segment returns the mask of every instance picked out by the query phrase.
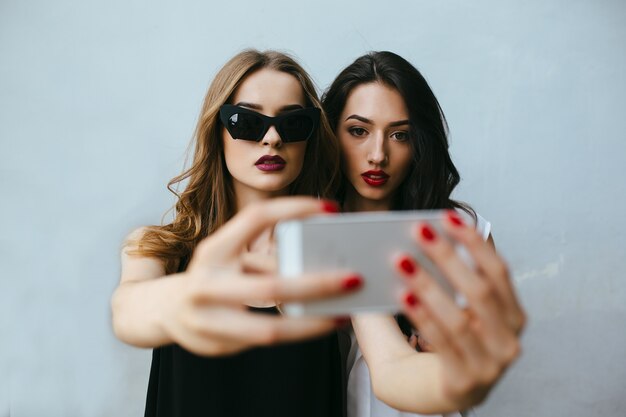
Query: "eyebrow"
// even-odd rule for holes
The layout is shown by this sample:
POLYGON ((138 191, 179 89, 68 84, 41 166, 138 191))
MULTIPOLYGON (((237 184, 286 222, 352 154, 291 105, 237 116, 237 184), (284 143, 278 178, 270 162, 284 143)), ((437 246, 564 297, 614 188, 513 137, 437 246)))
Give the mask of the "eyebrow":
MULTIPOLYGON (((362 122, 368 124, 374 124, 373 121, 367 118, 354 114, 349 116, 344 120, 354 119, 362 122)), ((387 125, 389 127, 395 127, 399 126, 408 125, 410 124, 410 121, 407 119, 403 120, 401 120, 392 122, 387 125)))
MULTIPOLYGON (((263 108, 263 106, 259 104, 247 102, 239 102, 235 104, 237 105, 235 106, 240 106, 261 111, 263 108)), ((303 109, 304 108, 302 105, 296 104, 289 104, 291 105, 286 105, 279 108, 279 112, 285 112, 287 111, 303 109)))

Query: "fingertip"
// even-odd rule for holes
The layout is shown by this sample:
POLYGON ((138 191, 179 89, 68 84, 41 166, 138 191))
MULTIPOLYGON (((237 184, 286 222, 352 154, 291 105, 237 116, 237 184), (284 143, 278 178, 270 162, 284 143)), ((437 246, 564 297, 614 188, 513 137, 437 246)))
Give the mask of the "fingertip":
POLYGON ((447 222, 451 225, 456 228, 459 228, 464 227, 465 224, 461 218, 455 210, 449 209, 451 210, 446 210, 446 215, 445 215, 447 222))
POLYGON ((335 214, 340 212, 340 208, 338 203, 336 201, 330 200, 322 200, 321 203, 322 210, 326 213, 331 214, 335 214))
POLYGON ((436 240, 437 236, 435 231, 428 223, 420 222, 415 226, 414 233, 415 237, 420 244, 428 244, 432 243, 436 240))
POLYGON ((337 328, 343 328, 348 327, 351 323, 351 318, 348 316, 340 316, 342 317, 337 317, 334 319, 334 323, 337 328))
POLYGON ((404 306, 410 309, 415 309, 420 305, 420 301, 418 296, 412 292, 408 292, 403 295, 402 299, 404 306))
POLYGON ((356 290, 360 288, 364 285, 364 281, 361 275, 356 274, 352 274, 344 278, 341 283, 341 286, 344 291, 352 291, 356 290))
POLYGON ((403 254, 396 257, 395 261, 395 265, 396 269, 400 274, 406 278, 411 278, 415 276, 418 271, 418 266, 416 261, 410 256, 406 254, 403 254))
POLYGON ((434 229, 428 224, 422 224, 420 228, 420 235, 424 242, 431 243, 435 241, 437 237, 437 235, 434 229))

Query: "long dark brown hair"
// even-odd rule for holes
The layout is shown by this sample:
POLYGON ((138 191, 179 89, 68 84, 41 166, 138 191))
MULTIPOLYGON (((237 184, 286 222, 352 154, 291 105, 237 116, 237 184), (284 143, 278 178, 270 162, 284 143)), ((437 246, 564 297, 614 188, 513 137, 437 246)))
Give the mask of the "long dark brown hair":
MULTIPOLYGON (((437 99, 422 74, 406 60, 398 55, 387 51, 369 53, 358 58, 338 75, 322 97, 322 105, 332 129, 336 132, 341 114, 351 92, 357 87, 364 84, 378 82, 397 90, 403 98, 409 113, 412 161, 406 177, 396 192, 392 208, 394 210, 431 209, 446 209, 459 208, 474 216, 473 210, 468 206, 450 198, 451 193, 460 181, 460 176, 451 159, 448 149, 448 126, 445 116, 437 99)), ((338 190, 338 201, 344 201, 347 191, 351 185, 345 178, 338 190)))
MULTIPOLYGON (((409 113, 410 130, 409 134, 412 153, 412 161, 406 177, 397 190, 391 210, 439 209, 461 209, 476 219, 475 211, 466 204, 450 198, 451 193, 460 181, 460 175, 452 161, 448 149, 448 125, 441 106, 424 77, 413 65, 399 55, 386 51, 368 53, 358 58, 338 75, 322 97, 322 105, 334 132, 336 132, 340 118, 350 93, 357 87, 364 84, 378 82, 397 90, 403 98, 409 113)), ((396 314, 396 320, 403 333, 408 336, 413 332, 413 325, 401 314, 396 314)), ((345 174, 337 194, 337 198, 341 203, 345 200, 347 192, 351 186, 345 174)))
MULTIPOLYGON (((164 261, 167 274, 174 272, 179 260, 188 259, 198 242, 221 226, 235 214, 235 197, 231 177, 225 164, 219 110, 223 104, 229 103, 236 90, 250 74, 264 68, 272 69, 293 75, 301 84, 307 107, 322 107, 313 82, 304 69, 289 55, 275 51, 245 50, 228 61, 216 75, 207 92, 190 148, 193 152, 190 167, 169 182, 168 189, 177 196, 174 220, 169 224, 145 227, 141 237, 125 242, 131 249, 130 254, 157 258, 164 261), (185 189, 179 194, 174 186, 188 179, 185 189)), ((336 193, 339 180, 339 151, 338 144, 327 120, 323 114, 316 135, 308 141, 301 173, 290 186, 290 194, 307 195, 319 197, 331 197, 336 193)))

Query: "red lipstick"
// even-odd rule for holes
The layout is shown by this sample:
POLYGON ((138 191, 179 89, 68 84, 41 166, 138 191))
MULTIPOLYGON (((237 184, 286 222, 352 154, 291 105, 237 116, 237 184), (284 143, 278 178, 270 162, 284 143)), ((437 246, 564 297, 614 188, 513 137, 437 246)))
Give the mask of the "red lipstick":
POLYGON ((388 174, 381 170, 371 170, 361 174, 362 179, 369 185, 375 187, 379 187, 385 185, 389 178, 388 174))
POLYGON ((284 159, 277 155, 264 155, 255 162, 255 165, 259 170, 268 172, 279 171, 285 168, 286 162, 284 159))

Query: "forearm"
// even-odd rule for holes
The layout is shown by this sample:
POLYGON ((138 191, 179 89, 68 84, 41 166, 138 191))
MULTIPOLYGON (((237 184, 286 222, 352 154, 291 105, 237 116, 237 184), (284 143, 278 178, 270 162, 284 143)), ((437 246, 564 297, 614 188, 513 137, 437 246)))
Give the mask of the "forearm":
POLYGON ((170 300, 180 283, 180 278, 176 275, 170 275, 165 277, 140 281, 130 281, 120 284, 114 293, 111 300, 113 332, 121 341, 139 347, 150 348, 172 343, 171 339, 164 330, 163 322, 165 317, 164 311, 170 300))
POLYGON ((437 353, 419 353, 412 349, 391 316, 373 315, 363 315, 353 318, 353 323, 358 342, 369 369, 373 389, 377 398, 394 408, 406 411, 425 414, 450 412, 466 408, 480 401, 476 394, 469 394, 459 399, 446 395, 442 378, 443 373, 441 359, 437 353))
POLYGON ((427 414, 438 414, 462 410, 478 403, 484 398, 475 393, 466 395, 462 398, 452 398, 446 394, 443 388, 442 374, 440 358, 436 353, 415 353, 386 363, 380 362, 370 368, 370 373, 374 392, 377 398, 393 408, 414 413, 427 414))

